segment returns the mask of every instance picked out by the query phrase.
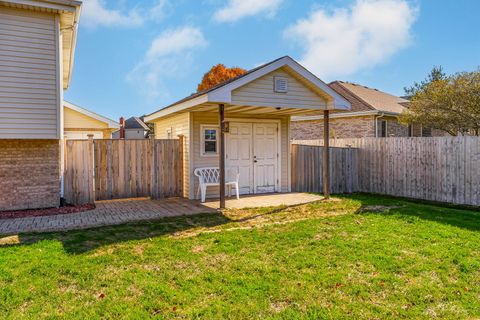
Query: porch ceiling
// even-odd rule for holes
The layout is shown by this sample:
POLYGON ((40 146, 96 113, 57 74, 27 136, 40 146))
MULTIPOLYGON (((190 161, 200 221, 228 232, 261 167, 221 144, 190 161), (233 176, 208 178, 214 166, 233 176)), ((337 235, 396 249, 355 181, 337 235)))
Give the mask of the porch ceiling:
MULTIPOLYGON (((323 115, 323 109, 317 109, 283 108, 279 107, 257 106, 242 106, 238 105, 226 104, 225 107, 225 111, 227 114, 250 115, 273 115, 284 116, 289 115, 302 116, 323 115)), ((194 112, 218 112, 219 105, 216 103, 204 103, 187 109, 187 111, 194 112)))

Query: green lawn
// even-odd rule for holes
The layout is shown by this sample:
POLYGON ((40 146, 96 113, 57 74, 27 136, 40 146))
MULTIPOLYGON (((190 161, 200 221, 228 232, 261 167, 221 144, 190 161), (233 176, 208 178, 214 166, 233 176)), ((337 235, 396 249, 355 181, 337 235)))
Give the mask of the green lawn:
POLYGON ((270 208, 228 211, 224 215, 212 214, 64 233, 26 234, 0 239, 0 316, 9 319, 54 319, 58 318, 87 319, 201 318, 206 319, 316 319, 441 318, 445 319, 480 318, 480 212, 419 204, 402 200, 355 194, 334 200, 288 208, 270 208))

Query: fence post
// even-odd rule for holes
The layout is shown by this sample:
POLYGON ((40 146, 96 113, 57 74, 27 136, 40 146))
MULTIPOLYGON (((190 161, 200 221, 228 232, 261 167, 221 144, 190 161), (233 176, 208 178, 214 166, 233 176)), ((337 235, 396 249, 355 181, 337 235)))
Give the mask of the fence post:
POLYGON ((182 197, 184 196, 183 192, 184 188, 184 154, 185 136, 181 134, 182 135, 178 135, 179 141, 179 162, 178 169, 179 167, 178 178, 178 184, 179 190, 178 194, 181 198, 182 197))
POLYGON ((155 137, 156 136, 153 135, 149 136, 149 140, 151 156, 151 177, 150 196, 151 198, 156 199, 158 196, 157 192, 158 190, 158 176, 157 174, 158 170, 157 155, 156 148, 155 137))
POLYGON ((88 184, 89 188, 89 199, 90 199, 89 203, 94 203, 96 198, 95 193, 95 174, 94 149, 94 145, 93 134, 88 134, 87 136, 89 141, 88 146, 88 159, 90 159, 90 162, 91 166, 87 166, 87 169, 90 168, 89 173, 88 175, 91 180, 88 184))

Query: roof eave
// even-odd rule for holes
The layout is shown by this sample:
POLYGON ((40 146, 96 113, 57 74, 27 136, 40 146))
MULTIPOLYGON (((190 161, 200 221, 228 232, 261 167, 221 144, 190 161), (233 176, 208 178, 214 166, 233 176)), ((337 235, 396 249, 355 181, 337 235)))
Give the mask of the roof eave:
POLYGON ((120 127, 119 123, 111 119, 104 116, 98 114, 94 112, 81 107, 69 102, 64 100, 63 105, 63 106, 90 117, 102 122, 106 123, 109 127, 110 128, 115 129, 119 129, 120 127))
MULTIPOLYGON (((338 113, 334 113, 330 115, 330 118, 345 118, 365 116, 374 116, 378 115, 383 116, 398 116, 401 114, 394 112, 385 111, 377 110, 371 110, 367 111, 347 112, 338 113)), ((292 121, 304 121, 319 120, 323 119, 323 116, 294 116, 296 117, 292 117, 292 121)))
POLYGON ((250 82, 276 70, 283 67, 288 66, 305 79, 317 87, 323 92, 330 97, 325 110, 351 110, 351 105, 346 99, 331 88, 324 82, 294 60, 290 56, 285 56, 270 63, 246 75, 208 92, 199 96, 165 108, 151 114, 144 118, 146 122, 150 122, 160 117, 166 116, 170 114, 182 111, 186 109, 202 103, 223 103, 228 104, 232 102, 231 92, 236 89, 250 82))

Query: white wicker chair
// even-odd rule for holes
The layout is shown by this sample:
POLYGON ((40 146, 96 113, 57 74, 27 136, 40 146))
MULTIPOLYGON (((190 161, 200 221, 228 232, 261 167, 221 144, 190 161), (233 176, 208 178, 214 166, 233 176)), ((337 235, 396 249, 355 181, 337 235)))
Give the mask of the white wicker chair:
MULTIPOLYGON (((220 171, 218 167, 204 167, 202 168, 196 168, 194 171, 195 176, 197 176, 199 180, 199 185, 197 191, 197 199, 201 192, 201 201, 205 202, 206 195, 206 191, 208 186, 220 186, 220 171)), ((225 184, 228 188, 228 196, 231 196, 231 190, 234 186, 236 193, 236 198, 239 199, 239 174, 233 174, 227 169, 226 175, 225 184)))

